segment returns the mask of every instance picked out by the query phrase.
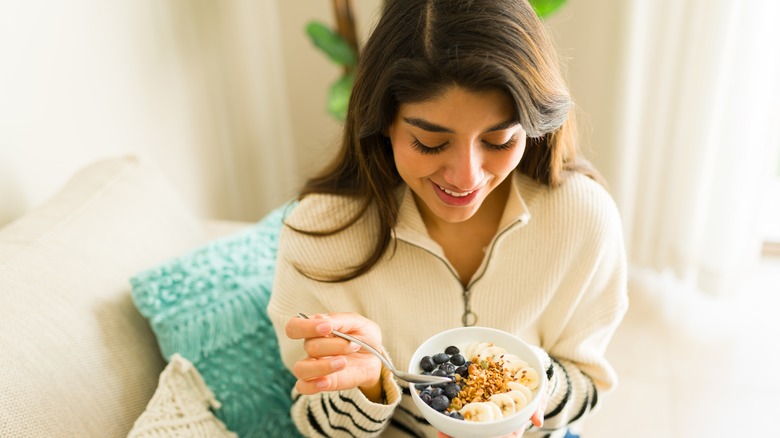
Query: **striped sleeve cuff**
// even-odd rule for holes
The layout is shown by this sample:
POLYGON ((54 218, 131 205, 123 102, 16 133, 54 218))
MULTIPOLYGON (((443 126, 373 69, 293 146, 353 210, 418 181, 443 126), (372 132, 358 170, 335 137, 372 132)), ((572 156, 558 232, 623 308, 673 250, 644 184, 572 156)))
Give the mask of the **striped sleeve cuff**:
POLYGON ((551 431, 567 427, 571 424, 584 417, 596 404, 598 400, 598 392, 591 378, 580 370, 574 363, 568 361, 555 359, 551 357, 548 372, 549 381, 548 390, 548 403, 544 418, 544 425, 542 430, 551 431))
POLYGON ((296 398, 292 408, 292 414, 293 420, 300 431, 306 436, 322 436, 327 437, 350 436, 361 436, 368 437, 379 436, 387 426, 401 397, 401 390, 390 372, 383 367, 381 374, 382 384, 386 403, 375 403, 366 398, 364 394, 357 388, 341 391, 324 392, 309 396, 294 394, 296 398))

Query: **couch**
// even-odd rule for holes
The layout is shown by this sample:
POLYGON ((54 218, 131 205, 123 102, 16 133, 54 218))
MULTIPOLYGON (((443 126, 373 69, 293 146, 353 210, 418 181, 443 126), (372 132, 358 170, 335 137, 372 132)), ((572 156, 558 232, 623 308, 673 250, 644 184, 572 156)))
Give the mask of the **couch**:
POLYGON ((75 437, 126 437, 144 415, 153 420, 149 410, 153 404, 170 404, 171 392, 162 389, 165 373, 178 373, 180 381, 167 380, 167 387, 187 386, 202 389, 194 397, 212 412, 220 405, 200 379, 200 375, 185 358, 162 353, 149 319, 140 313, 131 295, 131 277, 221 237, 242 231, 253 224, 203 220, 191 212, 154 162, 135 156, 102 159, 78 172, 53 198, 0 230, 0 415, 0 437, 75 437))

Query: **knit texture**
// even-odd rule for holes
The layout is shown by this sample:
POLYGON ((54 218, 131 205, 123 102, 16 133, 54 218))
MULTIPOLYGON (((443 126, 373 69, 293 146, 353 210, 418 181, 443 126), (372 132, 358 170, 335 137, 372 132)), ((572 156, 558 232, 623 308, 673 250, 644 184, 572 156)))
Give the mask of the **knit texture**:
POLYGON ((206 385, 201 376, 192 364, 178 354, 174 354, 159 379, 159 385, 144 413, 138 418, 127 438, 165 438, 169 437, 216 438, 239 438, 236 434, 227 430, 224 424, 213 415, 210 408, 218 409, 220 404, 206 385))
MULTIPOLYGON (((0 437, 125 437, 155 391, 158 379, 165 366, 148 323, 137 311, 130 298, 129 277, 143 269, 204 244, 211 236, 201 220, 189 210, 180 195, 153 162, 140 157, 111 157, 92 163, 79 171, 50 199, 0 230, 0 437)), ((8 201, 0 195, 0 203, 8 201)))
POLYGON ((230 429, 243 437, 298 436, 290 418, 290 395, 295 379, 281 364, 277 341, 266 311, 273 280, 279 231, 287 206, 281 206, 252 227, 233 235, 214 241, 191 252, 136 275, 131 279, 133 299, 141 314, 148 318, 164 357, 168 359, 177 353, 192 362, 223 406, 215 413, 230 429))
MULTIPOLYGON (((483 262, 465 286, 440 246, 429 236, 408 186, 399 195, 399 214, 389 251, 367 274, 343 283, 315 282, 300 273, 298 266, 316 274, 338 273, 362 261, 376 238, 377 211, 370 209, 361 221, 337 234, 325 237, 312 237, 284 228, 281 234, 274 291, 268 310, 278 333, 282 359, 289 368, 306 355, 300 343, 286 339, 283 332, 286 321, 297 312, 312 314, 332 312, 356 312, 377 323, 382 330, 383 346, 394 363, 405 369, 415 349, 432 334, 463 325, 466 295, 478 325, 505 330, 542 349, 553 359, 548 405, 543 428, 531 428, 523 437, 561 437, 586 417, 601 395, 616 384, 616 374, 605 358, 606 347, 627 308, 626 269, 621 223, 616 207, 605 189, 583 175, 573 174, 558 188, 549 188, 517 173, 496 235, 486 248, 483 262)), ((403 431, 411 431, 411 435, 436 437, 436 432, 424 422, 405 388, 401 403, 381 409, 357 394, 341 409, 349 415, 337 413, 325 395, 299 396, 292 412, 305 434, 317 434, 319 430, 346 430, 359 437, 403 435, 403 431), (384 422, 390 422, 386 430, 380 429, 384 422), (370 428, 362 421, 374 420, 370 428)), ((292 227, 308 230, 333 229, 344 215, 348 216, 360 206, 346 197, 317 195, 304 198, 285 220, 292 227)))

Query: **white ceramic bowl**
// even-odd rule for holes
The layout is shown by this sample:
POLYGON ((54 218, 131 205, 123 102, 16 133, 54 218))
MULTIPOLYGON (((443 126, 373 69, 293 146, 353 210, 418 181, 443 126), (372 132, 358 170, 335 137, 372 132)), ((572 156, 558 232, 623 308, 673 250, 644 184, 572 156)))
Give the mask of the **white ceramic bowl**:
POLYGON ((525 408, 511 416, 500 420, 489 422, 473 422, 451 418, 435 410, 422 401, 413 385, 409 385, 413 401, 424 418, 439 431, 456 438, 471 438, 500 437, 522 429, 530 419, 540 403, 541 395, 546 391, 547 379, 541 360, 535 351, 527 344, 512 334, 500 330, 483 327, 463 327, 449 330, 436 334, 421 344, 412 356, 409 365, 409 372, 418 373, 422 371, 419 364, 421 359, 426 355, 430 356, 444 351, 447 346, 455 345, 462 349, 472 342, 492 342, 497 346, 505 348, 510 354, 514 354, 529 363, 538 373, 541 378, 533 398, 525 408))

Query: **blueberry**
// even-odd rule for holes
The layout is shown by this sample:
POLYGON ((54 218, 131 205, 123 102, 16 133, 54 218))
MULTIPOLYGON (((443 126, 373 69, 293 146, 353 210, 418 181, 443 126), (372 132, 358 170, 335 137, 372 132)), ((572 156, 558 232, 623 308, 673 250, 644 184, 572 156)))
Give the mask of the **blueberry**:
POLYGON ((444 411, 450 406, 450 401, 447 397, 443 395, 438 396, 433 398, 430 405, 432 408, 440 412, 444 411))
POLYGON ((425 404, 430 405, 432 401, 432 398, 430 394, 428 393, 421 393, 420 396, 420 398, 425 404))
POLYGON ((463 420, 464 420, 464 417, 457 411, 455 411, 451 413, 448 416, 454 419, 463 420))
POLYGON ((457 374, 464 378, 467 378, 468 376, 468 367, 464 365, 457 367, 455 371, 455 374, 457 374))
POLYGON ((439 365, 439 369, 445 372, 447 376, 455 374, 454 373, 456 368, 456 366, 449 362, 447 362, 439 365))
POLYGON ((435 368, 435 364, 433 360, 430 356, 425 356, 421 359, 420 363, 420 367, 425 371, 431 371, 435 368))
POLYGON ((450 346, 446 348, 444 352, 449 355, 452 355, 457 354, 461 351, 455 346, 450 346))
POLYGON ((444 389, 444 395, 448 397, 449 399, 453 399, 458 396, 459 392, 461 391, 461 387, 458 384, 454 383, 449 383, 444 389))
POLYGON ((447 375, 447 373, 441 369, 440 368, 436 368, 431 374, 435 376, 446 377, 447 375))
POLYGON ((432 398, 434 398, 444 393, 444 391, 443 389, 439 387, 434 387, 436 388, 432 388, 431 393, 430 392, 432 398))
POLYGON ((431 386, 427 384, 416 384, 415 387, 416 389, 421 391, 425 390, 431 386))
POLYGON ((463 365, 464 365, 466 361, 464 356, 460 353, 456 353, 451 356, 450 361, 453 364, 458 366, 463 365))
POLYGON ((450 357, 448 354, 444 353, 438 353, 433 356, 433 362, 437 364, 441 364, 449 361, 450 357))

